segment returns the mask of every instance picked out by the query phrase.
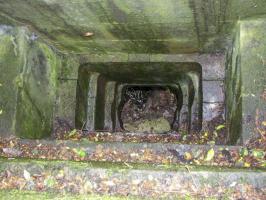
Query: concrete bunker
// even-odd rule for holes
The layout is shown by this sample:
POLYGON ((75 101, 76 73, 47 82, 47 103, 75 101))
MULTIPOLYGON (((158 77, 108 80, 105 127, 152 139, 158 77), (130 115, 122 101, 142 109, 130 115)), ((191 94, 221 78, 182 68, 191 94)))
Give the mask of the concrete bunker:
POLYGON ((91 131, 103 130, 116 132, 124 129, 125 120, 119 117, 119 104, 125 96, 124 90, 129 87, 152 87, 175 88, 177 96, 175 121, 171 121, 171 129, 186 133, 203 132, 206 127, 222 125, 227 137, 223 144, 247 144, 253 138, 257 139, 265 129, 265 11, 265 1, 258 1, 254 7, 252 2, 224 1, 213 3, 194 1, 156 2, 143 3, 113 2, 117 6, 107 4, 103 5, 93 2, 91 7, 87 9, 86 2, 81 1, 75 9, 80 15, 68 10, 73 7, 73 3, 56 4, 52 1, 37 1, 26 6, 21 1, 1 3, 1 8, 5 15, 1 16, 0 35, 1 44, 0 63, 1 72, 0 89, 0 131, 3 136, 17 135, 22 138, 36 139, 50 137, 57 129, 56 124, 63 125, 61 130, 66 134, 75 128, 91 131), (32 13, 27 10, 37 10, 45 5, 46 11, 32 13), (219 123, 215 124, 210 120, 220 117, 219 123), (93 37, 85 37, 83 33, 93 33, 93 37), (141 16, 138 9, 143 7, 143 11, 141 16), (52 17, 54 24, 47 23, 52 17), (116 15, 119 9, 123 14, 116 15), (83 18, 92 24, 84 23, 83 18), (156 11, 163 11, 161 15, 156 11), (49 9, 55 7, 59 9, 49 9))

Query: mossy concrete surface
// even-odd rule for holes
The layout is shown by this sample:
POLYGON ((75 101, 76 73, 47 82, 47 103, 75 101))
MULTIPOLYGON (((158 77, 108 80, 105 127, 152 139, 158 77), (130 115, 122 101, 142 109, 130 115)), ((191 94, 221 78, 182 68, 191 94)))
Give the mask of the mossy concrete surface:
POLYGON ((266 113, 266 101, 265 97, 266 87, 266 22, 265 17, 261 19, 255 19, 240 21, 240 60, 242 80, 241 79, 242 85, 242 123, 243 139, 245 143, 251 136, 256 137, 257 134, 261 134, 263 127, 260 126, 265 119, 266 113))
POLYGON ((53 113, 56 96, 57 79, 58 75, 57 75, 60 62, 57 58, 55 53, 47 46, 43 44, 39 43, 35 44, 31 44, 30 48, 27 53, 26 62, 22 69, 20 76, 22 77, 21 84, 22 84, 19 90, 17 100, 16 127, 16 132, 20 137, 35 138, 42 138, 46 136, 49 136, 52 131, 53 113))
POLYGON ((266 103, 264 95, 266 86, 266 67, 265 61, 266 53, 266 39, 265 35, 266 29, 266 23, 265 18, 258 19, 240 20, 236 26, 233 46, 228 51, 228 56, 226 66, 227 66, 226 73, 226 97, 227 115, 228 127, 231 139, 231 141, 235 141, 235 143, 239 137, 238 143, 247 143, 250 139, 255 137, 263 131, 262 123, 265 119, 266 109, 266 103))
POLYGON ((225 48, 228 41, 228 37, 235 22, 240 19, 266 14, 265 8, 266 4, 265 0, 240 1, 236 0, 232 1, 228 0, 180 0, 176 1, 168 0, 137 0, 133 2, 130 0, 104 0, 98 1, 90 0, 86 1, 82 0, 76 0, 71 2, 52 0, 28 0, 24 2, 20 0, 14 0, 10 1, 2 0, 0 2, 1 21, 11 21, 17 25, 25 24, 30 25, 31 29, 41 33, 44 38, 60 50, 64 51, 80 53, 106 53, 111 52, 144 53, 174 53, 210 52, 219 51, 225 48), (87 32, 93 33, 93 36, 87 38, 83 36, 87 32))
POLYGON ((214 190, 222 190, 227 191, 228 187, 232 190, 238 190, 248 184, 249 187, 263 190, 266 186, 266 176, 265 172, 248 170, 244 171, 222 171, 212 171, 202 169, 194 171, 194 169, 182 167, 176 170, 154 170, 149 165, 137 168, 128 164, 114 164, 106 165, 102 162, 102 166, 92 163, 80 163, 60 161, 50 161, 49 163, 45 161, 28 160, 12 160, 0 159, 0 171, 5 185, 0 184, 5 189, 13 189, 20 186, 22 190, 37 190, 41 187, 43 191, 64 194, 71 192, 75 194, 97 194, 146 197, 161 198, 172 198, 176 195, 184 195, 181 191, 186 191, 185 195, 197 194, 202 195, 201 191, 210 187, 214 190), (5 173, 9 173, 9 179, 5 178, 5 173))
MULTIPOLYGON (((145 200, 149 198, 138 197, 134 196, 135 197, 124 197, 118 196, 102 195, 84 194, 80 194, 82 195, 66 193, 68 194, 60 194, 53 192, 46 192, 28 191, 14 190, 16 189, 12 190, 0 190, 0 195, 2 199, 7 199, 28 200, 34 200, 38 199, 43 200, 52 200, 50 199, 59 200, 145 200)), ((188 199, 194 199, 192 197, 188 199)))
POLYGON ((0 90, 1 94, 0 99, 0 107, 3 113, 0 117, 1 126, 0 127, 1 133, 10 135, 15 133, 21 137, 34 138, 42 138, 46 136, 49 136, 52 131, 52 123, 57 90, 58 76, 61 64, 61 57, 50 47, 37 38, 37 36, 30 32, 24 27, 15 28, 10 26, 1 26, 1 38, 0 69, 1 67, 0 81, 1 85, 0 90))
POLYGON ((169 132, 171 130, 171 126, 169 122, 165 118, 161 117, 162 118, 148 120, 144 120, 140 122, 138 122, 138 121, 132 124, 133 123, 126 123, 123 125, 125 129, 126 130, 132 132, 138 132, 143 133, 148 132, 148 133, 152 131, 155 133, 159 133, 157 134, 169 132))
POLYGON ((0 152, 0 156, 11 158, 27 158, 57 160, 91 161, 98 161, 103 162, 107 161, 112 162, 139 163, 175 164, 192 165, 199 165, 243 168, 244 167, 254 167, 264 169, 266 168, 264 159, 265 153, 262 149, 249 149, 239 146, 203 145, 189 145, 162 143, 134 143, 117 141, 115 142, 97 142, 84 139, 78 141, 64 140, 59 140, 55 141, 51 140, 29 140, 21 139, 16 141, 8 140, 3 140, 0 144, 4 150, 0 152), (211 152, 211 158, 207 159, 209 152, 211 152), (11 146, 15 144, 16 148, 11 146))
MULTIPOLYGON (((177 1, 167 0, 137 0, 133 2, 129 0, 104 0, 100 1, 88 0, 63 1, 51 0, 14 0, 10 1, 0 0, 0 39, 1 43, 0 52, 0 93, 0 109, 3 110, 0 116, 0 127, 1 135, 9 135, 16 132, 20 137, 29 138, 42 138, 51 135, 53 124, 64 122, 70 129, 74 127, 77 114, 76 105, 76 92, 79 66, 91 63, 105 63, 122 62, 126 63, 149 62, 198 62, 202 67, 202 77, 203 89, 207 88, 208 94, 203 96, 203 121, 209 118, 209 113, 220 115, 224 119, 224 95, 218 95, 224 86, 224 55, 227 54, 226 89, 226 117, 229 133, 228 142, 232 144, 246 142, 251 136, 258 121, 262 122, 265 115, 265 102, 261 96, 265 88, 265 32, 266 0, 235 1, 225 0, 181 0, 177 1), (92 33, 92 37, 85 37, 86 33, 92 33), (220 108, 219 112, 213 111, 220 108), (243 129, 242 139, 240 134, 243 129)), ((118 76, 119 68, 114 68, 109 72, 103 67, 99 67, 100 73, 118 76)), ((79 128, 84 124, 84 120, 80 120, 79 128)), ((97 103, 98 107, 103 103, 97 103)))
POLYGON ((17 85, 17 77, 19 74, 21 65, 24 59, 24 52, 22 51, 24 46, 23 42, 23 38, 19 30, 10 26, 2 25, 0 27, 0 72, 1 70, 0 77, 0 110, 2 110, 2 114, 0 116, 0 130, 1 134, 9 134, 15 131, 12 128, 15 115, 15 110, 17 90, 16 83, 17 85), (21 46, 20 48, 19 43, 21 46))
POLYGON ((225 65, 226 65, 225 85, 226 101, 225 100, 226 106, 226 115, 228 136, 227 140, 233 143, 239 143, 244 142, 241 140, 242 124, 242 99, 241 95, 242 81, 241 73, 240 52, 240 27, 238 23, 235 28, 235 36, 233 41, 233 45, 228 49, 227 53, 227 57, 225 65))

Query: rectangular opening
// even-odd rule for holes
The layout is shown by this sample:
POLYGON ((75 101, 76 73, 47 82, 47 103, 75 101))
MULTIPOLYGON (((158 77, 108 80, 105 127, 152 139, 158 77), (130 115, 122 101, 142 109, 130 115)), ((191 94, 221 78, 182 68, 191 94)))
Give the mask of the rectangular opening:
POLYGON ((173 136, 176 137, 176 142, 181 140, 185 143, 193 143, 198 144, 215 142, 217 144, 232 144, 225 125, 224 112, 224 105, 220 108, 218 103, 209 103, 204 101, 204 97, 209 97, 211 93, 210 91, 215 89, 218 81, 205 81, 203 88, 202 72, 202 68, 200 64, 195 62, 161 63, 136 62, 138 63, 90 63, 80 66, 77 88, 76 123, 76 128, 81 129, 89 133, 98 132, 117 134, 127 137, 129 133, 133 137, 142 137, 151 134, 157 134, 157 136, 162 138, 169 137, 174 141, 173 136), (204 110, 208 110, 208 113, 203 117, 204 110), (208 115, 215 115, 211 118, 208 122, 208 115), (217 117, 215 112, 218 112, 217 117))

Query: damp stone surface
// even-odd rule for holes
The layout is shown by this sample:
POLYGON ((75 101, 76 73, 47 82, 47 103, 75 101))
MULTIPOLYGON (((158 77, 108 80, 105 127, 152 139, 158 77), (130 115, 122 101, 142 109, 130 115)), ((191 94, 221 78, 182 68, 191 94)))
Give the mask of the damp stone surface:
POLYGON ((53 0, 0 0, 0 195, 9 198, 18 196, 46 199, 55 196, 66 194, 66 198, 82 198, 86 195, 90 195, 92 199, 139 199, 152 198, 156 199, 195 198, 210 197, 220 199, 226 197, 234 199, 265 199, 266 131, 266 0, 78 0, 73 1, 53 0))

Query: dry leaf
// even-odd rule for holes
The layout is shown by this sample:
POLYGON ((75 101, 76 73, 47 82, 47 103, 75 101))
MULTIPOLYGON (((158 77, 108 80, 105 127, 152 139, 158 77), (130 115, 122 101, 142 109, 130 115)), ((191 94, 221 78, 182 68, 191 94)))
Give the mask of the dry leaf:
POLYGON ((192 155, 188 152, 185 152, 184 156, 185 160, 191 160, 192 159, 192 155))
POLYGON ((86 37, 89 37, 94 35, 95 34, 91 32, 88 32, 84 33, 85 38, 86 37))
POLYGON ((28 181, 32 178, 31 177, 30 173, 26 170, 24 170, 23 174, 24 178, 28 181))
POLYGON ((214 149, 210 149, 207 154, 206 159, 205 157, 205 161, 211 161, 213 159, 214 155, 215 154, 214 149))

